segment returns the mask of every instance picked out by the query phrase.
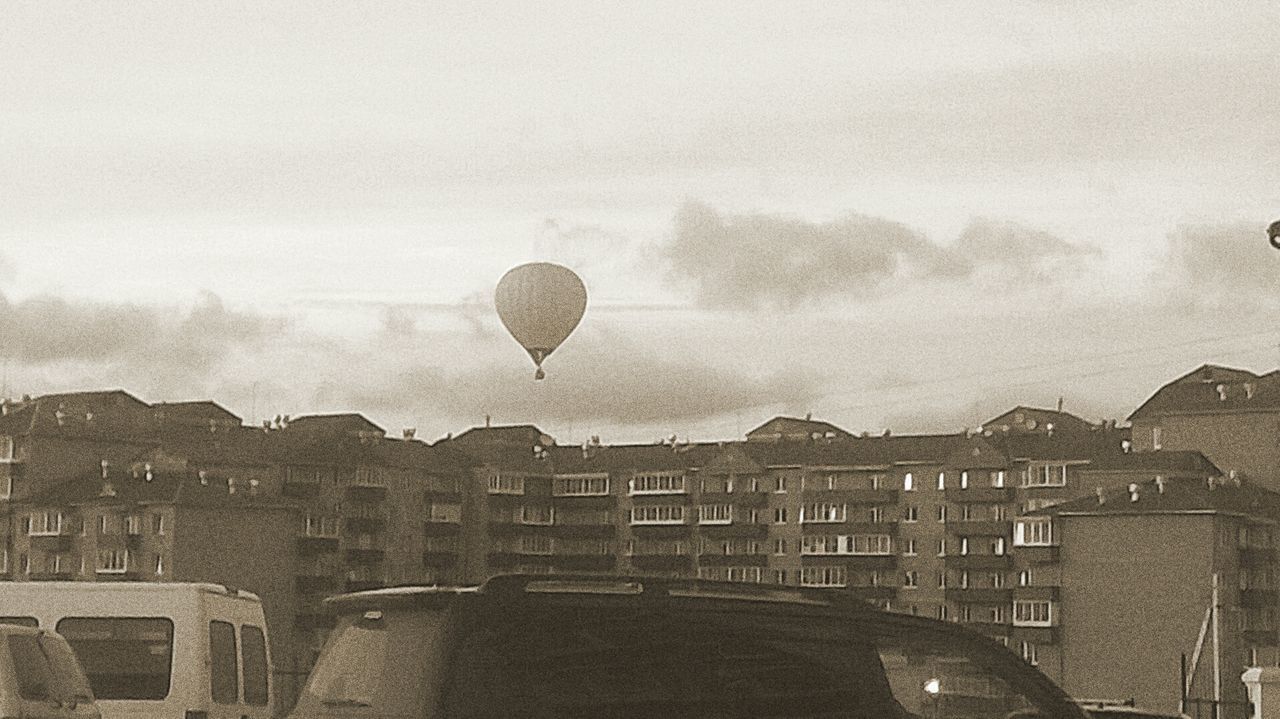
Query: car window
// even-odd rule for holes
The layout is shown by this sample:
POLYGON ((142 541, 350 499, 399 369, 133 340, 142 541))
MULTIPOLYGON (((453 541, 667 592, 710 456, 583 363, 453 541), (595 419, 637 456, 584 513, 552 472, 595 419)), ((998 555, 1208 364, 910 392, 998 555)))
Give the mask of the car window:
POLYGON ((11 635, 6 639, 20 698, 25 700, 38 701, 52 699, 57 697, 54 671, 40 647, 36 635, 11 635))
POLYGON ((173 622, 167 618, 97 617, 68 617, 59 621, 55 630, 67 640, 79 659, 89 680, 93 693, 98 699, 151 700, 164 699, 170 692, 173 639, 173 622))
POLYGON ((241 641, 242 669, 244 677, 244 703, 255 706, 264 706, 268 704, 269 698, 267 668, 266 643, 264 633, 259 627, 245 625, 241 627, 241 641))
POLYGON ((8 624, 35 628, 38 627, 38 621, 35 617, 25 616, 0 616, 0 624, 8 624))
POLYGON ((209 676, 212 701, 222 704, 233 704, 238 702, 239 692, 235 630, 232 624, 222 621, 210 621, 209 626, 209 643, 210 651, 209 676))
POLYGON ((424 716, 426 697, 433 694, 441 672, 438 665, 443 615, 438 611, 390 611, 374 610, 344 617, 334 629, 311 674, 295 713, 308 716, 334 714, 379 717, 424 716))
POLYGON ((476 719, 507 717, 617 717, 660 719, 738 717, 843 717, 858 719, 1037 716, 1033 701, 1008 685, 998 672, 947 647, 947 637, 935 637, 933 642, 859 630, 845 620, 799 617, 643 611, 620 617, 618 612, 568 612, 514 617, 500 625, 481 628, 461 639, 444 697, 443 715, 476 719))

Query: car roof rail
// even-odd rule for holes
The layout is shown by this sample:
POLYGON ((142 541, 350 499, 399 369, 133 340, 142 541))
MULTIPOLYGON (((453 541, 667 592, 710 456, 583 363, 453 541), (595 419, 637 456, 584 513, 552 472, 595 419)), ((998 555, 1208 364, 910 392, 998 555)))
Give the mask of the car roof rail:
POLYGON ((669 598, 673 597, 754 601, 827 607, 860 611, 873 611, 873 607, 865 601, 841 590, 770 585, 700 579, 670 578, 636 575, 558 574, 507 574, 493 576, 482 584, 480 594, 511 598, 531 594, 585 594, 640 597, 646 599, 669 598))

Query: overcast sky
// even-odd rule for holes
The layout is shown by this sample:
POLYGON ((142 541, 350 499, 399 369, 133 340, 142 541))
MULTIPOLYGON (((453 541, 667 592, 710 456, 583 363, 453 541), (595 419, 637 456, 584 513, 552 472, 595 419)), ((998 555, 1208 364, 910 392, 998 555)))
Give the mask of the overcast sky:
POLYGON ((6 2, 0 10, 0 344, 8 394, 122 387, 149 401, 212 398, 253 422, 276 415, 359 410, 394 433, 408 426, 430 440, 484 422, 534 422, 563 442, 737 437, 776 413, 813 414, 854 431, 959 431, 1016 404, 1065 406, 1091 419, 1124 417, 1161 384, 1207 361, 1265 371, 1280 365, 1280 254, 1267 247, 1264 226, 1280 216, 1280 6, 1274 2, 752 3, 410 3, 6 2), (495 317, 492 290, 507 268, 533 259, 563 262, 584 277, 591 298, 581 326, 547 363, 544 382, 495 317))

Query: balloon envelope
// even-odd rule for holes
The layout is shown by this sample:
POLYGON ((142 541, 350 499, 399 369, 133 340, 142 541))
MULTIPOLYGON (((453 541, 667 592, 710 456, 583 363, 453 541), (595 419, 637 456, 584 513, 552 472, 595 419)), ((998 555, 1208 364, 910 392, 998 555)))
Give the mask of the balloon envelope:
POLYGON ((520 265, 510 270, 500 279, 495 292, 495 305, 499 316, 507 330, 527 351, 539 369, 538 378, 541 378, 541 364, 574 330, 583 316, 587 299, 586 288, 578 275, 568 268, 550 263, 539 262, 520 265))

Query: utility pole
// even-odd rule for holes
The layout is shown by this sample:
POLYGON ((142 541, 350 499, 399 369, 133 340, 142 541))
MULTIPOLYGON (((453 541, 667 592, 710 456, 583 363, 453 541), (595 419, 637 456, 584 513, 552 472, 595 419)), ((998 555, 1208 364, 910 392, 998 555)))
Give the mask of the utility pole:
POLYGON ((1215 572, 1212 576, 1212 614, 1213 668, 1214 672, 1213 683, 1214 700, 1213 713, 1213 719, 1220 719, 1220 706, 1222 697, 1220 653, 1220 617, 1219 594, 1220 575, 1215 572))

